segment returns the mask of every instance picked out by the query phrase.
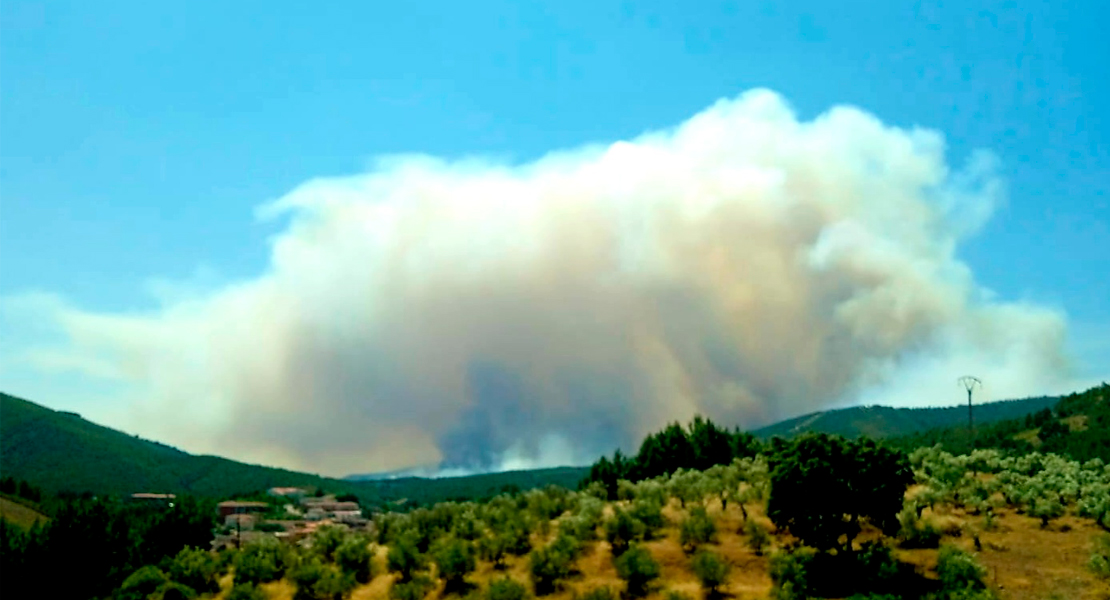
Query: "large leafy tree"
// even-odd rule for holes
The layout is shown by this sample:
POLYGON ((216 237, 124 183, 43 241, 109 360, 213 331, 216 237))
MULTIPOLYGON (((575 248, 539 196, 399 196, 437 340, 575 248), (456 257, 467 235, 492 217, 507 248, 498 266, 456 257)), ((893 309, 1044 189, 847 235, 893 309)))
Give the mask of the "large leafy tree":
POLYGON ((843 548, 850 551, 852 542, 861 529, 861 521, 866 520, 890 534, 898 528, 897 514, 901 508, 905 491, 913 479, 908 460, 902 452, 886 448, 869 439, 851 440, 825 434, 811 434, 800 438, 789 444, 779 445, 771 460, 771 492, 768 504, 768 515, 777 527, 784 527, 808 545, 824 550, 840 546, 843 537, 843 548))

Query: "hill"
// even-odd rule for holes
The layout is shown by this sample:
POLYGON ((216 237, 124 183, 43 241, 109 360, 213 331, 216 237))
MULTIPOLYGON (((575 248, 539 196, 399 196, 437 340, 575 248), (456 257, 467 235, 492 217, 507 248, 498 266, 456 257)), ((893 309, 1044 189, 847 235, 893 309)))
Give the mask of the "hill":
POLYGON ((41 522, 45 523, 47 516, 21 502, 7 497, 0 496, 0 519, 24 529, 29 529, 37 522, 41 522))
MULTIPOLYGON (((766 439, 777 436, 788 438, 806 432, 830 433, 850 437, 867 436, 875 438, 886 438, 902 436, 939 428, 967 426, 967 405, 960 406, 920 408, 897 408, 882 406, 864 406, 817 412, 779 422, 753 431, 755 436, 766 439)), ((1003 420, 1019 418, 1055 406, 1061 398, 1055 397, 1036 397, 1025 399, 999 401, 974 405, 973 410, 975 424, 985 424, 1003 420)))
POLYGON ((1110 462, 1110 385, 1104 384, 1062 397, 1051 407, 1017 418, 1004 419, 978 426, 972 437, 965 425, 940 427, 889 438, 887 444, 908 450, 920 447, 939 445, 950 452, 965 452, 973 448, 996 448, 1018 452, 1040 451, 1064 455, 1082 461, 1098 458, 1110 462))
POLYGON ((553 484, 572 488, 587 471, 583 468, 559 468, 434 479, 409 477, 382 481, 349 481, 265 466, 247 464, 215 456, 194 455, 175 448, 93 423, 74 413, 53 410, 23 399, 0 393, 0 466, 4 475, 27 481, 51 493, 130 494, 136 492, 160 492, 224 498, 279 486, 296 486, 357 495, 363 505, 384 505, 397 501, 408 507, 449 499, 488 497, 504 490, 529 489, 553 484))

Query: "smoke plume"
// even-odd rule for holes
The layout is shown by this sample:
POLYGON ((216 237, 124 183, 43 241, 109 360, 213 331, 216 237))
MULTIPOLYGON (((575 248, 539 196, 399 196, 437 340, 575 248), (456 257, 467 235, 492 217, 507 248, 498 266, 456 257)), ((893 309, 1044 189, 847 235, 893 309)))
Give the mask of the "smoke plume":
POLYGON ((477 469, 585 462, 620 445, 631 449, 644 433, 700 412, 721 423, 749 427, 844 403, 932 404, 959 398, 954 379, 970 370, 987 380, 995 398, 1041 392, 1065 376, 1065 317, 1055 310, 993 299, 956 255, 959 244, 978 230, 1005 195, 991 155, 980 152, 955 171, 947 165, 943 137, 934 131, 891 127, 855 107, 834 107, 811 121, 800 121, 780 96, 758 89, 717 103, 677 127, 606 145, 557 152, 523 165, 414 156, 384 158, 367 174, 309 181, 258 211, 280 227, 264 274, 165 305, 149 314, 98 314, 67 307, 56 312, 70 342, 53 350, 53 360, 131 385, 136 392, 131 418, 144 433, 197 450, 334 474, 423 465, 477 469))

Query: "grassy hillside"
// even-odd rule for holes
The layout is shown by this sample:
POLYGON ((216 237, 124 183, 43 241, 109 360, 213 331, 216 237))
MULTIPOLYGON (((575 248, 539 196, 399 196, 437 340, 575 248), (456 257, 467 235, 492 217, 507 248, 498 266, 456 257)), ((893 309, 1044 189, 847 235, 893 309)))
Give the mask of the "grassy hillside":
POLYGON ((3 475, 25 480, 52 493, 89 491, 98 494, 127 494, 146 491, 196 495, 220 498, 276 486, 294 486, 325 489, 330 492, 348 492, 356 494, 364 504, 377 505, 404 500, 408 506, 456 498, 488 497, 506 489, 529 489, 551 484, 573 487, 587 471, 580 468, 558 468, 440 479, 406 478, 383 481, 348 481, 264 466, 246 464, 214 456, 199 456, 90 422, 73 413, 56 411, 7 394, 0 394, 0 467, 3 475))
POLYGON ((12 524, 24 530, 29 529, 37 522, 45 522, 48 518, 41 513, 19 501, 6 497, 0 496, 0 519, 12 524))
MULTIPOLYGON (((852 437, 863 435, 876 438, 903 436, 932 429, 967 425, 967 405, 949 407, 921 408, 896 408, 880 406, 853 407, 809 414, 770 425, 753 431, 756 436, 767 439, 774 436, 791 437, 806 432, 820 432, 852 437)), ((982 424, 1017 418, 1054 406, 1060 399, 1056 397, 1038 397, 1025 399, 1001 401, 974 405, 974 422, 982 424)))

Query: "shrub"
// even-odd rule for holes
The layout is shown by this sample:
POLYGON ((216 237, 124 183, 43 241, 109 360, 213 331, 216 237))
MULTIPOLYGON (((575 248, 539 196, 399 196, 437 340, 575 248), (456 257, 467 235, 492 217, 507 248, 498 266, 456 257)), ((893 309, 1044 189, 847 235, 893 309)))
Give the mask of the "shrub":
POLYGON ((313 557, 304 561, 295 568, 290 570, 290 578, 296 586, 294 600, 338 600, 344 597, 357 585, 353 574, 341 572, 336 566, 323 563, 319 557, 313 557))
POLYGON ((1033 503, 1029 513, 1030 515, 1041 519, 1041 528, 1047 528, 1050 521, 1063 515, 1065 511, 1063 505, 1054 497, 1038 497, 1033 503))
POLYGON ((165 573, 160 569, 149 564, 137 570, 125 579, 119 590, 119 599, 124 600, 144 600, 169 581, 165 573))
POLYGON ((774 553, 771 557, 769 569, 773 585, 772 597, 777 600, 803 600, 810 597, 811 588, 807 575, 807 570, 817 553, 812 549, 804 547, 793 551, 782 551, 774 553))
POLYGON ((426 557, 420 553, 410 536, 405 535, 396 540, 387 553, 387 567, 389 571, 398 573, 402 582, 408 582, 412 580, 415 573, 424 567, 426 563, 426 557))
POLYGON ((716 553, 706 550, 700 550, 691 561, 691 568, 700 581, 704 589, 710 592, 716 592, 726 581, 732 566, 716 553))
POLYGON ((235 582, 259 584, 277 580, 283 577, 291 561, 289 550, 278 542, 252 544, 237 553, 235 559, 235 582))
POLYGON ((152 596, 147 597, 154 600, 191 600, 197 596, 196 591, 191 587, 172 581, 168 581, 160 587, 158 591, 152 596))
POLYGON ((504 577, 490 582, 487 592, 487 600, 524 600, 527 596, 527 590, 524 585, 509 577, 504 577))
POLYGON ((312 538, 312 549, 322 557, 325 561, 332 562, 335 560, 335 554, 339 547, 343 544, 347 537, 347 532, 341 527, 328 525, 318 529, 312 538))
POLYGON ((477 543, 478 552, 482 559, 492 562, 495 568, 502 568, 504 565, 504 559, 507 553, 508 543, 507 537, 499 534, 493 534, 479 539, 477 543))
POLYGON ((975 591, 985 589, 986 585, 983 580, 987 573, 985 568, 970 554, 956 547, 945 545, 939 552, 937 569, 943 590, 949 592, 975 591))
POLYGON ((626 592, 629 597, 636 598, 646 595, 649 585, 660 576, 660 567, 651 555, 649 551, 641 546, 632 546, 615 561, 616 568, 618 576, 626 582, 626 592))
POLYGON ((899 575, 900 565, 894 557, 890 548, 880 543, 869 542, 864 544, 860 551, 854 555, 858 574, 855 579, 860 588, 864 590, 883 591, 890 591, 899 575))
POLYGON ((267 600, 266 594, 253 583, 241 583, 234 585, 227 596, 227 600, 267 600))
POLYGON ((650 539, 654 537, 657 531, 665 526, 665 520, 662 513, 662 504, 651 499, 645 498, 635 500, 629 508, 629 516, 638 521, 642 524, 643 528, 642 536, 646 539, 650 539))
POLYGON ((939 546, 942 535, 941 531, 931 522, 919 518, 914 506, 906 505, 898 515, 898 519, 900 526, 898 537, 900 546, 908 549, 935 548, 939 546))
POLYGON ((573 560, 574 556, 553 543, 547 547, 535 550, 529 555, 529 566, 534 588, 537 595, 546 595, 553 592, 557 583, 570 575, 573 560))
POLYGON ((1088 562, 1088 566, 1090 570, 1100 577, 1110 579, 1110 534, 1103 534, 1094 540, 1094 549, 1088 562))
POLYGON ((363 584, 367 583, 373 578, 372 563, 372 552, 369 547, 369 541, 361 536, 350 536, 335 550, 335 560, 341 571, 351 575, 359 583, 363 584))
POLYGON ((185 585, 200 593, 214 593, 219 591, 218 575, 220 570, 217 558, 207 551, 195 548, 188 547, 182 549, 171 561, 168 570, 168 575, 172 580, 185 585))
POLYGON ((444 578, 446 589, 450 591, 460 589, 464 584, 464 577, 475 570, 476 564, 473 547, 469 542, 455 538, 450 538, 436 548, 433 552, 433 558, 437 566, 439 575, 444 578))
POLYGON ((677 590, 668 590, 664 595, 665 600, 692 600, 688 595, 684 593, 677 590))
POLYGON ((644 525, 625 511, 615 507, 613 516, 605 522, 605 529, 606 539, 610 543, 614 556, 618 556, 624 553, 632 542, 642 538, 645 530, 644 525))
POLYGON ((419 575, 408 581, 397 581, 390 587, 389 596, 392 600, 422 600, 434 586, 433 582, 423 575, 419 575))
POLYGON ((704 507, 696 506, 690 510, 689 515, 682 521, 680 533, 680 541, 684 549, 691 551, 700 545, 713 541, 716 534, 716 526, 704 507))
POLYGON ((753 519, 749 519, 745 522, 744 531, 747 536, 747 543, 750 549, 758 556, 762 556, 770 542, 770 537, 768 531, 764 526, 753 519))

